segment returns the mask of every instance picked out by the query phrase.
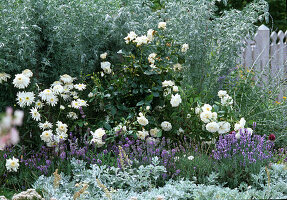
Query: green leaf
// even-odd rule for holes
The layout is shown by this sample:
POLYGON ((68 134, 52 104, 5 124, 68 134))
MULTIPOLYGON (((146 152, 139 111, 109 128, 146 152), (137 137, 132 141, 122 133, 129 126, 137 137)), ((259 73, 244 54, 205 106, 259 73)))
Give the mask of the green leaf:
POLYGON ((145 100, 143 100, 139 102, 135 105, 138 106, 142 106, 145 102, 145 100))

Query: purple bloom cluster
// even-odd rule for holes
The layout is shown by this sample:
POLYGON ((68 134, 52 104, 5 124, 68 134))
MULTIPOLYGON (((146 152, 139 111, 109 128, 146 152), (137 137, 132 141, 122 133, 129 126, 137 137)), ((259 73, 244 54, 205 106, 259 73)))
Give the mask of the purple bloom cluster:
POLYGON ((258 135, 252 135, 245 129, 243 130, 240 130, 240 139, 236 139, 236 133, 232 133, 224 136, 220 136, 218 141, 216 144, 216 149, 212 151, 212 155, 214 159, 219 160, 226 159, 239 160, 240 164, 244 166, 248 164, 254 163, 258 161, 262 161, 267 160, 273 157, 273 150, 274 144, 271 140, 267 140, 265 135, 262 136, 258 135))
MULTIPOLYGON (((174 176, 178 175, 180 172, 180 170, 176 169, 175 160, 175 156, 180 150, 185 149, 180 145, 172 144, 170 140, 164 137, 162 138, 142 140, 135 139, 127 137, 116 143, 109 147, 108 147, 115 155, 119 155, 119 146, 121 146, 130 160, 134 163, 139 165, 143 165, 150 164, 153 157, 157 156, 160 160, 160 164, 166 167, 168 174, 164 174, 163 177, 174 176)), ((121 169, 121 163, 119 158, 117 158, 117 164, 121 169)))

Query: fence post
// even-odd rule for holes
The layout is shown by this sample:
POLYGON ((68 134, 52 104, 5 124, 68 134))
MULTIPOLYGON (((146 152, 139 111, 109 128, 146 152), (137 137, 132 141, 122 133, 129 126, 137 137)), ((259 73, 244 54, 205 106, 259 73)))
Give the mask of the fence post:
MULTIPOLYGON (((256 62, 254 66, 255 71, 261 73, 262 73, 263 86, 264 84, 265 86, 268 82, 268 74, 270 73, 269 62, 270 39, 270 32, 269 28, 264 25, 261 25, 258 29, 258 31, 255 37, 256 48, 254 49, 255 51, 255 55, 254 59, 256 62)), ((261 82, 260 85, 262 85, 261 82)))

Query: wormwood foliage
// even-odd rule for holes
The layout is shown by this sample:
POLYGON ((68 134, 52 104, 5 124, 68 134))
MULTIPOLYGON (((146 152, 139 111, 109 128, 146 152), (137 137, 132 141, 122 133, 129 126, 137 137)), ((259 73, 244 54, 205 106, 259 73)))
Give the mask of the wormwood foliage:
MULTIPOLYGON (((269 185, 265 167, 262 167, 260 173, 252 176, 257 186, 250 186, 243 184, 234 189, 217 185, 218 174, 213 173, 207 178, 208 182, 208 185, 196 184, 192 181, 184 180, 175 181, 171 180, 166 183, 165 186, 157 188, 151 186, 149 191, 144 191, 139 188, 148 186, 144 184, 142 184, 148 180, 144 178, 140 185, 138 185, 138 180, 144 177, 152 176, 151 174, 145 175, 147 176, 141 174, 149 171, 155 174, 163 170, 164 167, 152 165, 146 167, 142 167, 138 170, 134 169, 129 172, 118 171, 113 168, 109 170, 103 168, 95 167, 91 169, 86 169, 83 165, 84 163, 74 160, 73 163, 80 167, 77 171, 73 180, 71 181, 65 177, 61 182, 59 190, 54 190, 52 182, 53 177, 47 177, 41 176, 35 184, 34 187, 42 190, 46 198, 55 197, 53 198, 67 199, 71 198, 71 194, 78 190, 74 183, 84 182, 88 186, 86 191, 78 199, 96 199, 100 198, 105 199, 129 199, 136 198, 142 200, 159 198, 172 199, 266 199, 287 198, 287 192, 286 187, 287 181, 286 166, 281 164, 273 164, 269 170, 271 183, 269 185), (105 192, 99 188, 106 188, 111 187, 110 181, 114 182, 129 183, 130 178, 134 180, 134 184, 128 184, 125 190, 121 189, 115 190, 111 189, 111 196, 106 196, 105 192), (96 175, 101 180, 100 185, 98 179, 91 179, 90 175, 96 175), (81 177, 77 176, 79 172, 82 172, 81 177), (111 170, 117 173, 115 174, 110 174, 111 170)), ((156 164, 156 158, 154 158, 153 164, 156 164)))

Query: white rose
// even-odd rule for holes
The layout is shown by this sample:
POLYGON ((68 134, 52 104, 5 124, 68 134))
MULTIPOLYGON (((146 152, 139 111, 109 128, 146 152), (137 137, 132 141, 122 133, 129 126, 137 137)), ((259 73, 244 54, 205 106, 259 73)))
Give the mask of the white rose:
POLYGON ((147 136, 149 135, 149 132, 145 130, 141 131, 139 131, 138 130, 137 135, 140 139, 144 140, 146 137, 147 136))
POLYGON ((249 128, 247 128, 247 132, 251 135, 253 134, 253 129, 249 128))
POLYGON ((179 105, 182 101, 181 96, 178 94, 174 95, 172 95, 172 97, 170 101, 170 102, 173 108, 174 107, 178 107, 179 105))
POLYGON ((230 126, 231 128, 230 123, 223 121, 224 122, 220 122, 218 123, 219 127, 218 132, 220 134, 224 134, 229 132, 230 130, 230 126))
POLYGON ((201 110, 199 107, 196 107, 195 110, 195 114, 200 114, 201 110))
POLYGON ((102 139, 102 136, 106 134, 104 129, 102 128, 100 128, 95 131, 96 132, 90 131, 91 135, 92 134, 94 138, 98 139, 102 139))
POLYGON ((161 126, 164 131, 169 131, 173 128, 172 127, 171 123, 170 123, 166 121, 165 121, 161 123, 161 126))
POLYGON ((153 137, 158 137, 158 132, 161 131, 157 128, 153 128, 155 129, 150 129, 150 135, 153 137))
POLYGON ((161 29, 166 29, 166 22, 159 22, 158 24, 158 28, 161 29))
POLYGON ((147 32, 147 38, 150 40, 148 41, 152 41, 154 37, 155 31, 153 29, 149 29, 147 32))
POLYGON ((185 43, 185 44, 182 45, 181 52, 185 53, 189 48, 189 45, 185 43))
POLYGON ((236 133, 235 137, 237 138, 235 139, 240 139, 241 136, 240 133, 236 133))
POLYGON ((215 122, 211 122, 206 125, 206 130, 212 133, 214 133, 218 131, 219 127, 219 125, 215 122))
POLYGON ((101 62, 101 67, 104 71, 105 73, 110 74, 112 72, 111 67, 111 63, 106 61, 107 62, 101 62))
POLYGON ((227 95, 227 92, 222 90, 221 89, 218 93, 218 97, 221 98, 227 95))
POLYGON ((200 115, 201 120, 205 123, 211 122, 210 121, 210 120, 212 117, 212 112, 208 111, 204 111, 206 112, 202 112, 200 115))
POLYGON ((145 126, 149 123, 147 118, 146 117, 142 115, 143 116, 137 117, 137 119, 138 123, 143 126, 145 126))
POLYGON ((173 86, 173 92, 178 92, 179 91, 178 86, 173 86))
POLYGON ((212 106, 211 106, 208 104, 204 104, 204 106, 202 108, 203 112, 207 111, 211 111, 212 110, 212 106))
POLYGON ((107 52, 106 52, 102 54, 100 54, 100 58, 102 59, 106 59, 107 55, 107 52))

